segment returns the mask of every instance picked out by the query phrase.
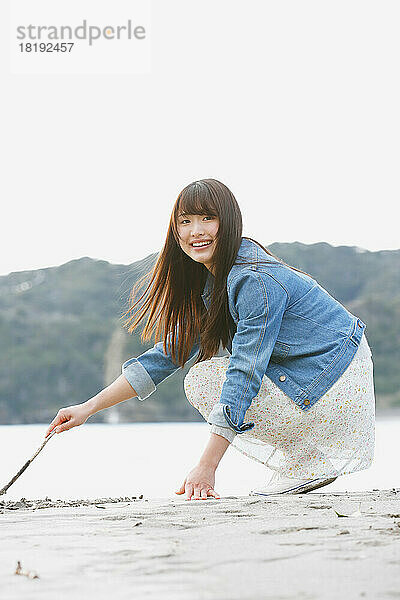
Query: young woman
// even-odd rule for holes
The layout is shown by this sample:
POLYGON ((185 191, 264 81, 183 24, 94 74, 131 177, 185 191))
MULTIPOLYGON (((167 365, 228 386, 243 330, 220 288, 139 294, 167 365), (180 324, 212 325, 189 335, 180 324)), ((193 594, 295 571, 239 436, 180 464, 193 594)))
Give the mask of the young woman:
POLYGON ((252 494, 304 493, 331 483, 339 476, 368 468, 373 460, 375 432, 375 406, 372 356, 365 334, 365 324, 328 293, 308 274, 285 263, 253 239, 242 236, 242 221, 240 209, 231 191, 218 180, 206 179, 189 184, 181 191, 174 205, 164 246, 153 269, 133 287, 125 325, 131 333, 147 314, 142 340, 150 339, 153 333, 159 341, 149 350, 123 364, 122 373, 112 384, 82 404, 60 409, 47 431, 46 436, 54 429, 61 432, 83 423, 96 412, 133 397, 146 399, 161 382, 196 356, 196 360, 184 380, 185 395, 211 425, 210 440, 198 463, 186 477, 176 494, 186 494, 187 500, 219 497, 214 489, 216 469, 229 444, 273 470, 273 475, 265 489, 253 490, 252 494), (216 356, 224 348, 229 354, 216 356))

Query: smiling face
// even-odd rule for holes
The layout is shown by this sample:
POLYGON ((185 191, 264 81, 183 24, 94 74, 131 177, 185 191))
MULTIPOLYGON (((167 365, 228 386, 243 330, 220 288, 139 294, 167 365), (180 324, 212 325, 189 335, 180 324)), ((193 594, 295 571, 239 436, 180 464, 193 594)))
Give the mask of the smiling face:
POLYGON ((202 262, 213 274, 213 266, 212 257, 215 249, 217 233, 219 228, 219 220, 217 216, 209 215, 197 215, 179 214, 176 225, 179 237, 180 248, 191 258, 197 262, 202 262))

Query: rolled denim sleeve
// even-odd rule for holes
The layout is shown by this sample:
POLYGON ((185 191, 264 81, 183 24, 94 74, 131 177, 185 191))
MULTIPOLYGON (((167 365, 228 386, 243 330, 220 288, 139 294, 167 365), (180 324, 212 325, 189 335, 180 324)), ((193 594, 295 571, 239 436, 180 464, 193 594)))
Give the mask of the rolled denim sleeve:
MULTIPOLYGON (((170 346, 167 342, 167 353, 164 352, 162 341, 155 343, 154 347, 146 351, 138 357, 128 359, 122 366, 122 373, 136 392, 140 400, 144 400, 156 390, 158 384, 180 369, 181 367, 174 362, 170 353, 170 346)), ((191 349, 188 360, 194 357, 199 351, 199 338, 191 349)))
MULTIPOLYGON (((245 415, 253 399, 258 393, 268 364, 279 333, 283 316, 288 300, 288 295, 285 289, 270 275, 253 270, 239 274, 231 283, 229 290, 230 311, 237 314, 237 329, 232 341, 232 352, 229 363, 219 402, 222 406, 222 414, 220 407, 218 415, 225 417, 226 423, 233 431, 240 434, 253 428, 255 423, 244 423, 245 415)), ((220 421, 214 424, 221 425, 220 421)))
POLYGON ((237 434, 234 430, 230 428, 223 413, 223 407, 220 403, 216 403, 210 412, 207 421, 211 426, 211 433, 215 433, 225 438, 231 443, 237 434))
POLYGON ((224 426, 226 427, 221 427, 216 425, 212 425, 210 431, 212 433, 214 433, 223 437, 229 441, 231 443, 237 434, 231 428, 224 426))

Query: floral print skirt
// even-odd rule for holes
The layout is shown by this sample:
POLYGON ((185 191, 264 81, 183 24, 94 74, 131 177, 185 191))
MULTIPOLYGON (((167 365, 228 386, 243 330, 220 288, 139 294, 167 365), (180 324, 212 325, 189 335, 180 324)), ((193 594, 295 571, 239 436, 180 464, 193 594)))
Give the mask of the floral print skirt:
MULTIPOLYGON (((262 381, 259 392, 246 413, 246 421, 255 422, 253 430, 235 436, 231 445, 245 455, 288 477, 303 479, 321 476, 329 477, 343 475, 369 468, 373 460, 375 440, 375 403, 372 354, 364 333, 358 349, 346 370, 330 389, 306 412, 302 409, 265 375, 262 381)), ((218 356, 194 365, 187 374, 184 381, 184 387, 187 398, 206 420, 215 403, 219 401, 229 362, 230 356, 218 356)))

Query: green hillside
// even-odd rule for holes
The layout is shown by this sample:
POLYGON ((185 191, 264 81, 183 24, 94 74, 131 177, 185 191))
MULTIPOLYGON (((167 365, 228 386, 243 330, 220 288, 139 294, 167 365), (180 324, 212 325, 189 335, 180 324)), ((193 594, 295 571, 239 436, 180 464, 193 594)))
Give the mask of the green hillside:
MULTIPOLYGON (((0 340, 2 359, 0 366, 0 424, 50 422, 60 407, 82 402, 95 394, 120 374, 122 362, 132 356, 136 356, 152 345, 141 346, 138 332, 131 336, 122 328, 120 318, 126 307, 129 292, 134 282, 155 261, 156 253, 140 261, 127 265, 112 265, 105 261, 82 258, 57 267, 9 274, 0 278, 0 340)), ((333 247, 326 243, 307 245, 297 242, 285 244, 274 243, 268 249, 288 263, 308 272, 330 293, 367 324, 367 337, 373 353, 378 410, 400 405, 400 373, 397 367, 400 357, 400 250, 371 252, 352 247, 333 247)), ((194 359, 184 368, 161 384, 156 392, 144 402, 133 399, 95 415, 91 421, 181 421, 202 419, 184 398, 183 379, 194 359)))

